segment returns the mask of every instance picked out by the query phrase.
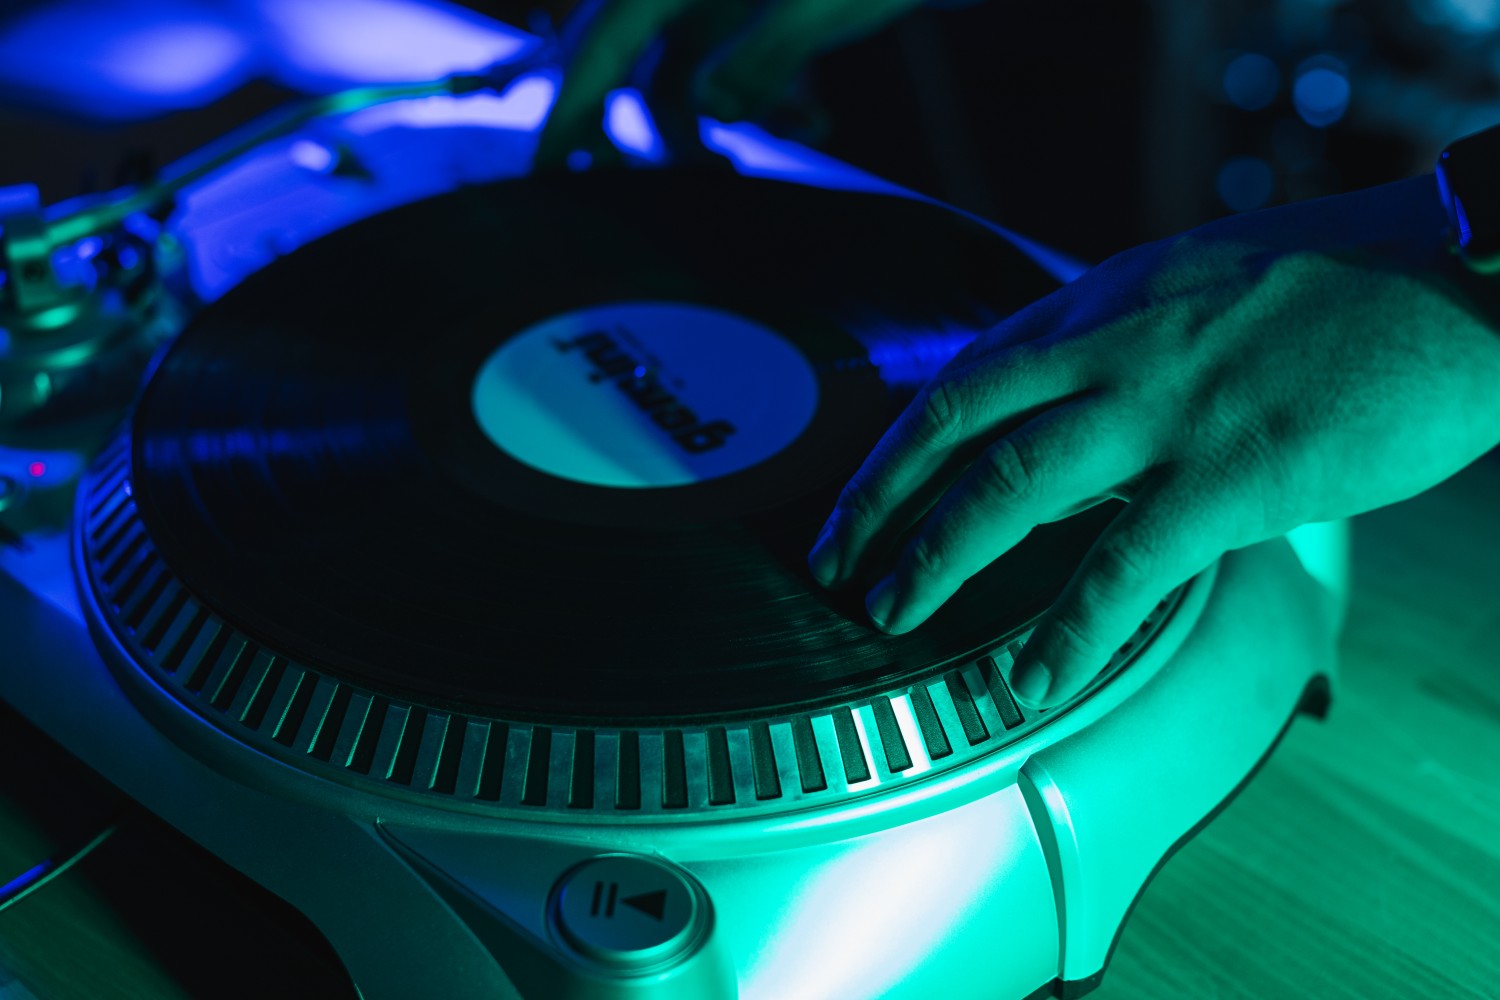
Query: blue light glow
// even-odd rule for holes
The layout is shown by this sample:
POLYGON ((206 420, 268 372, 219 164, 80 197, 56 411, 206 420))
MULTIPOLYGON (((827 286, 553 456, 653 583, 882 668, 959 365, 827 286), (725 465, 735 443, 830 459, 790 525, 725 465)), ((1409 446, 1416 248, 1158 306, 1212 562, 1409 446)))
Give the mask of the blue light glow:
POLYGON ((37 865, 11 880, 0 887, 0 900, 13 895, 34 883, 52 868, 53 864, 49 859, 37 865))
POLYGON ((434 79, 456 72, 478 71, 516 56, 531 43, 530 35, 441 0, 253 0, 248 5, 259 13, 276 74, 282 81, 308 90, 329 91, 353 85, 434 79))
POLYGON ((82 627, 84 623, 78 601, 76 580, 72 571, 69 531, 64 530, 52 532, 30 532, 22 545, 0 547, 0 571, 18 581, 38 599, 44 601, 82 627))
POLYGON ((1227 99, 1236 106, 1244 110, 1252 111, 1264 108, 1274 100, 1279 84, 1279 72, 1275 63, 1266 56, 1256 53, 1245 53, 1232 60, 1224 70, 1222 84, 1227 99))
POLYGON ((437 96, 382 104, 353 113, 344 120, 343 127, 353 134, 370 134, 392 126, 443 128, 463 126, 489 127, 530 132, 540 128, 556 95, 557 83, 550 73, 536 73, 519 78, 500 95, 481 93, 460 97, 437 96))
POLYGON ((701 137, 705 147, 726 157, 741 174, 803 183, 835 189, 901 194, 907 193, 899 186, 788 140, 781 139, 749 123, 722 124, 705 118, 700 125, 701 137))
POLYGON ((460 97, 435 97, 398 101, 323 120, 309 138, 359 163, 375 181, 356 185, 331 182, 292 161, 291 142, 281 142, 251 155, 184 191, 174 228, 186 249, 193 288, 204 299, 211 302, 250 273, 315 238, 389 208, 448 191, 461 184, 478 184, 523 174, 556 88, 552 76, 537 73, 518 80, 502 95, 481 93, 460 97), (429 134, 414 137, 413 128, 429 134))
MULTIPOLYGON (((10 215, 36 211, 40 206, 40 198, 39 189, 33 184, 25 183, 5 186, 0 186, 0 219, 10 215)), ((0 40, 0 50, 3 50, 4 42, 0 40)))
MULTIPOLYGON (((35 596, 82 624, 81 612, 78 607, 76 581, 72 571, 70 539, 72 533, 66 528, 37 528, 26 533, 23 542, 17 545, 0 545, 0 572, 17 581, 35 596)), ((11 449, 0 443, 0 472, 27 483, 31 491, 47 491, 70 485, 83 470, 84 456, 66 451, 49 451, 11 449), (42 474, 35 474, 39 466, 42 474)), ((0 893, 17 891, 14 881, 0 893)))
POLYGON ((126 119, 209 102, 243 85, 259 70, 255 41, 238 20, 199 5, 163 0, 148 4, 138 0, 71 0, 39 8, 5 25, 0 35, 0 88, 23 93, 27 99, 93 118, 126 119))
POLYGON ((1302 73, 1296 80, 1293 87, 1293 101, 1299 116, 1310 125, 1317 127, 1326 127, 1335 123, 1342 118, 1347 109, 1350 97, 1350 87, 1347 78, 1338 70, 1328 66, 1317 66, 1302 73))
POLYGON ((1065 254, 1018 235, 989 221, 910 190, 791 141, 778 138, 749 123, 724 124, 704 117, 700 125, 701 140, 706 148, 726 157, 740 174, 827 188, 894 195, 940 205, 946 210, 956 212, 998 233, 1023 251, 1060 282, 1070 282, 1086 271, 1087 265, 1065 254))
POLYGON ((12 474, 21 473, 35 481, 34 485, 44 489, 66 484, 82 472, 83 460, 81 456, 66 451, 56 450, 41 451, 31 450, 23 451, 0 447, 0 470, 10 470, 12 474))
POLYGON ((207 22, 163 24, 106 46, 101 53, 101 67, 118 85, 140 93, 172 97, 187 92, 198 91, 220 80, 249 56, 249 47, 239 35, 222 25, 207 22))
POLYGON ((1064 252, 1033 240, 981 218, 980 221, 997 231, 1034 261, 1045 271, 1060 282, 1065 284, 1075 280, 1089 269, 1089 265, 1082 260, 1064 252))
POLYGON ((162 234, 162 224, 145 213, 137 213, 126 217, 123 224, 125 230, 138 237, 147 244, 154 244, 162 234))
POLYGON ((1459 230, 1459 246, 1467 249, 1472 242, 1472 229, 1469 218, 1461 200, 1456 196, 1452 199, 1459 230))
POLYGON ((333 151, 321 143, 304 139, 293 142, 288 150, 288 156, 295 164, 317 173, 324 173, 331 169, 337 160, 333 151))
POLYGON ((861 336, 869 363, 875 366, 885 384, 897 387, 916 388, 927 382, 962 349, 972 341, 979 331, 971 329, 952 328, 948 329, 926 328, 919 331, 895 323, 882 329, 872 317, 861 319, 861 336))
MULTIPOLYGON (((48 858, 0 887, 0 911, 8 907, 67 871, 92 852, 118 829, 115 824, 111 824, 98 833, 93 839, 75 852, 63 859, 48 858)), ((82 624, 76 602, 73 602, 73 616, 82 624)))
POLYGON ((405 441, 408 432, 400 421, 391 420, 362 424, 338 424, 313 430, 270 428, 238 428, 195 432, 182 439, 166 439, 148 444, 146 455, 148 463, 166 469, 178 469, 195 464, 215 464, 239 461, 259 464, 279 460, 292 461, 314 459, 330 453, 341 454, 349 449, 367 446, 372 442, 405 441))
MULTIPOLYGON (((376 81, 407 80, 483 68, 520 57, 537 45, 533 37, 442 0, 243 0, 218 9, 185 0, 62 0, 58 5, 0 24, 0 89, 11 83, 95 115, 126 117, 206 103, 260 73, 307 89, 332 89, 376 81)), ((177 229, 186 246, 195 289, 208 301, 275 256, 374 212, 465 183, 479 183, 524 172, 533 142, 557 95, 557 71, 541 71, 518 78, 501 96, 488 93, 396 101, 328 120, 330 133, 269 147, 182 193, 177 229), (354 189, 308 183, 306 172, 331 173, 346 146, 380 183, 354 189), (415 147, 400 134, 409 127, 452 130, 415 147)), ((740 173, 830 188, 929 199, 744 122, 728 125, 704 119, 701 125, 705 145, 727 157, 740 173)), ((664 144, 638 94, 627 90, 612 96, 607 113, 608 132, 619 147, 654 162, 665 158, 664 144)), ((978 219, 1004 235, 1064 282, 1083 271, 1081 264, 978 219)), ((148 242, 156 239, 156 224, 143 215, 132 215, 124 225, 148 242)), ((35 206, 34 188, 0 189, 0 202, 35 206)), ((86 261, 96 247, 88 243, 74 257, 86 261)), ((127 267, 139 261, 128 246, 122 252, 127 267)))
POLYGON ((1448 163, 1451 156, 1450 151, 1445 149, 1440 155, 1440 165, 1435 175, 1441 202, 1451 210, 1452 220, 1458 228, 1457 238, 1460 248, 1467 248, 1472 240, 1472 229, 1466 212, 1461 201, 1452 190, 1447 177, 1448 163))
POLYGON ((635 155, 655 164, 664 163, 667 157, 664 143, 639 92, 633 89, 621 89, 610 93, 607 104, 604 128, 611 141, 623 152, 635 155))
POLYGON ((101 240, 91 240, 58 248, 51 255, 54 274, 59 284, 66 286, 80 286, 91 289, 97 282, 98 274, 96 268, 88 261, 100 250, 101 240))
POLYGON ((1218 173, 1216 185, 1219 194, 1225 205, 1235 211, 1247 211, 1262 207, 1269 201, 1274 187, 1274 174, 1269 164, 1257 157, 1242 156, 1232 158, 1223 164, 1218 173))

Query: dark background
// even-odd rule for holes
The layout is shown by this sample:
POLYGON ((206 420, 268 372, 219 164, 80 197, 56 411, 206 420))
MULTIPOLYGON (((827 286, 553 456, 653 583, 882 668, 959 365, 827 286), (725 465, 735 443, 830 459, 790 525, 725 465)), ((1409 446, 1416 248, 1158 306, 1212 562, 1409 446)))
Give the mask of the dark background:
MULTIPOLYGON (((1500 12, 1481 0, 1323 0, 1199 3, 1192 0, 1050 0, 1046 3, 994 1, 923 9, 877 34, 825 57, 810 73, 800 101, 777 118, 782 130, 884 176, 967 207, 1091 261, 1232 211, 1343 191, 1421 172, 1446 141, 1500 119, 1495 28, 1500 12), (1347 82, 1348 105, 1299 110, 1295 89, 1306 72, 1320 69, 1347 82), (1233 60, 1249 55, 1249 76, 1234 77, 1233 60)), ((253 80, 208 104, 125 122, 96 122, 22 87, 0 88, 0 183, 38 183, 46 202, 133 178, 295 94, 274 83, 253 80)), ((522 26, 539 6, 504 0, 472 0, 467 7, 522 26)), ((0 35, 7 24, 49 4, 28 0, 0 10, 0 35)), ((567 12, 567 0, 541 0, 555 17, 567 12)), ((200 0, 199 7, 232 6, 236 0, 200 0)))

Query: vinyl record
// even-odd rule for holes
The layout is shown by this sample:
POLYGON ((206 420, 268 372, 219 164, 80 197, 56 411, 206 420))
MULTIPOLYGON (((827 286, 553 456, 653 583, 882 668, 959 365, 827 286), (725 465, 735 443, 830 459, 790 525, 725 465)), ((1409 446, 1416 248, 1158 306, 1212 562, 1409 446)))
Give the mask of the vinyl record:
POLYGON ((375 217, 309 245, 253 276, 202 314, 163 358, 132 417, 135 501, 163 557, 199 598, 268 649, 419 703, 525 718, 614 722, 720 717, 829 700, 933 668, 994 642, 1046 608, 1112 512, 1108 507, 1038 530, 1010 556, 972 580, 927 625, 894 638, 869 627, 858 590, 829 595, 809 579, 804 556, 841 486, 916 388, 973 335, 1053 287, 1048 276, 993 231, 929 204, 706 173, 624 172, 520 180, 462 190, 375 217))

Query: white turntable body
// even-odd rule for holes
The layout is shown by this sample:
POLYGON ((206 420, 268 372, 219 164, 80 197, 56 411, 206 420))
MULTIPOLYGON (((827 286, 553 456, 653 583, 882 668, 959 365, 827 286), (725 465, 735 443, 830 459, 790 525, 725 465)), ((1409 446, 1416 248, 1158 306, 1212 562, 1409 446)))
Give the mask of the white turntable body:
MULTIPOLYGON (((125 695, 69 593, 37 594, 7 573, 0 581, 6 628, 3 698, 132 797, 307 914, 328 937, 366 997, 786 997, 1075 996, 1097 982, 1127 914, 1156 868, 1252 774, 1300 706, 1332 668, 1337 609, 1330 593, 1307 573, 1287 542, 1279 540, 1231 554, 1195 582, 1154 642, 1111 685, 1018 744, 958 772, 846 804, 763 820, 592 825, 512 821, 382 799, 263 760, 208 759, 188 752, 125 695), (569 943, 552 902, 560 881, 592 858, 620 853, 648 860, 645 875, 672 889, 679 879, 698 892, 688 948, 661 967, 636 972, 630 948, 592 955, 569 943)), ((72 561, 65 541, 38 543, 25 568, 33 579, 67 579, 72 561)), ((861 719, 867 760, 888 780, 874 718, 861 719)), ((646 924, 645 948, 657 947, 652 916, 620 906, 614 919, 646 924)), ((182 725, 208 727, 183 711, 182 725)), ((975 703, 999 726, 982 696, 975 703)))
MULTIPOLYGON (((338 780, 244 746, 161 690, 104 621, 81 538, 105 512, 79 507, 71 527, 24 534, 24 546, 0 547, 0 697, 141 804, 306 914, 331 942, 364 997, 835 1000, 969 996, 1002 999, 1079 996, 1097 984, 1132 906, 1157 868, 1250 778, 1299 710, 1320 714, 1327 705, 1341 614, 1342 525, 1325 525, 1229 554, 1177 594, 1110 678, 1061 712, 1026 718, 1017 740, 972 740, 958 765, 937 767, 916 716, 925 708, 957 747, 970 728, 1005 734, 1013 711, 976 667, 888 694, 888 715, 870 700, 850 708, 864 780, 846 780, 852 743, 836 738, 834 713, 812 713, 810 737, 800 748, 789 720, 768 725, 782 786, 796 786, 801 762, 826 772, 838 795, 781 808, 710 811, 704 732, 682 736, 687 808, 626 816, 568 815, 573 736, 558 728, 539 762, 529 728, 513 724, 500 749, 543 776, 544 809, 526 811, 518 783, 504 784, 493 803, 429 800, 338 780)), ((271 169, 261 163, 207 182, 187 200, 185 242, 197 245, 199 278, 222 288, 278 248, 276 230, 253 234, 245 171, 271 169)), ((747 132, 720 131, 718 142, 742 169, 801 183, 890 190, 890 186, 747 132)), ((326 200, 312 228, 337 226, 356 197, 309 193, 324 180, 281 161, 288 201, 326 200)), ((726 738, 738 801, 758 800, 748 735, 731 728, 726 738)), ((0 474, 19 485, 40 462, 82 464, 90 456, 0 449, 0 474)), ((524 149, 536 122, 503 114, 481 127, 457 117, 459 131, 502 130, 481 142, 524 149)), ((663 733, 644 728, 638 736, 643 799, 660 793, 663 733)), ((613 781, 621 744, 602 736, 592 761, 601 787, 613 781)), ((381 130, 368 123, 366 159, 379 170, 381 130)), ((310 749, 318 734, 290 733, 286 747, 310 749)), ((108 475, 109 457, 95 462, 92 483, 108 475)), ((65 485, 48 502, 68 504, 73 486, 65 485)), ((459 793, 480 775, 457 774, 459 793)))

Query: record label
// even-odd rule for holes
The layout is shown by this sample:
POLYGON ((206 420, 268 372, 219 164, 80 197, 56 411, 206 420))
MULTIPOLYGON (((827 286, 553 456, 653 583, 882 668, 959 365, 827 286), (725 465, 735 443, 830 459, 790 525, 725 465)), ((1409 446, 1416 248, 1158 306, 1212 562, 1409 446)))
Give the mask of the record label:
POLYGON ((696 304, 655 301, 609 303, 558 314, 509 338, 484 361, 473 384, 471 401, 476 421, 492 443, 513 458, 548 475, 596 486, 635 489, 686 486, 745 470, 779 453, 807 429, 818 407, 819 391, 814 369, 798 349, 768 327, 728 311, 696 304))

